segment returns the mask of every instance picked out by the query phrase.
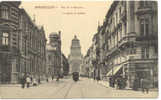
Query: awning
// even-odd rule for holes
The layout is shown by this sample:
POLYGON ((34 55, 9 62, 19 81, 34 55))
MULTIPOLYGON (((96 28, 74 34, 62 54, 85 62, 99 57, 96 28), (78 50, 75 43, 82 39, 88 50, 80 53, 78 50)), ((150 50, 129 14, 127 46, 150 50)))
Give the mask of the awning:
POLYGON ((120 69, 124 66, 120 65, 118 66, 112 67, 114 68, 110 70, 106 75, 107 76, 111 76, 116 74, 119 70, 120 69))

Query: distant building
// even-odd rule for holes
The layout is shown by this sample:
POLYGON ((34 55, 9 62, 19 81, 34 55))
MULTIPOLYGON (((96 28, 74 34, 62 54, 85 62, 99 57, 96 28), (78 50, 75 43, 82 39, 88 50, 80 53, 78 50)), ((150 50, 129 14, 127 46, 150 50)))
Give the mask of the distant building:
POLYGON ((91 78, 95 76, 93 76, 94 72, 93 74, 94 70, 93 66, 92 61, 94 55, 92 51, 93 51, 93 46, 91 46, 88 50, 86 55, 83 57, 81 67, 81 72, 80 73, 82 76, 91 77, 91 78))
POLYGON ((63 71, 63 75, 66 76, 69 74, 69 66, 68 59, 66 58, 64 54, 62 54, 62 63, 63 71))
POLYGON ((72 40, 71 51, 68 57, 69 64, 70 68, 68 69, 70 69, 70 73, 76 72, 80 72, 80 67, 82 66, 80 66, 82 63, 82 59, 83 57, 81 53, 81 48, 79 39, 77 39, 77 36, 74 36, 74 39, 72 40))
POLYGON ((54 32, 49 35, 49 39, 50 39, 48 44, 47 45, 47 53, 46 57, 47 61, 47 74, 50 76, 57 76, 61 69, 61 32, 58 33, 58 34, 55 32, 54 32))

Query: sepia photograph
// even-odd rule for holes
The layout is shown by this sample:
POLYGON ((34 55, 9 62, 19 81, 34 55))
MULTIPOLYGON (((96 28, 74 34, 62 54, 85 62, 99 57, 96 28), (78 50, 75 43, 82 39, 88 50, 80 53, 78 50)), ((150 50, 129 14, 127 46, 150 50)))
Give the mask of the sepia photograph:
POLYGON ((138 0, 134 1, 124 0, 111 0, 97 1, 91 0, 81 1, 77 0, 65 1, 57 1, 59 0, 51 1, 4 1, 0 1, 0 99, 94 99, 101 98, 99 99, 120 98, 134 98, 138 99, 143 98, 151 98, 155 99, 159 97, 158 66, 158 1, 138 0))

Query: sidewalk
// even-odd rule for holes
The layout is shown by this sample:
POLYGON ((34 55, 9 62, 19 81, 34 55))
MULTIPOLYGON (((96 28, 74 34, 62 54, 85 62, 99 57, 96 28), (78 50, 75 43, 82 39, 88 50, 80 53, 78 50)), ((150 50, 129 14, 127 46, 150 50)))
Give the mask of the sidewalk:
MULTIPOLYGON (((0 87, 21 87, 21 84, 20 83, 17 83, 13 84, 0 84, 0 87)), ((46 80, 42 80, 41 82, 42 83, 37 85, 39 85, 47 83, 46 80)), ((31 87, 34 85, 30 84, 30 88, 31 87)))
MULTIPOLYGON (((103 80, 99 81, 99 84, 107 88, 111 88, 117 90, 116 88, 113 88, 109 86, 109 82, 108 81, 104 81, 103 80)), ((150 91, 153 91, 158 92, 160 90, 157 88, 151 88, 150 91)), ((127 88, 125 89, 122 90, 129 90, 134 91, 130 88, 127 88)), ((141 91, 141 89, 137 90, 140 91, 141 91)))
POLYGON ((109 87, 109 83, 110 82, 101 80, 100 82, 99 80, 99 84, 103 85, 105 87, 109 88, 110 86, 109 87))
POLYGON ((20 84, 16 83, 18 84, 0 84, 0 87, 20 87, 22 85, 20 84))

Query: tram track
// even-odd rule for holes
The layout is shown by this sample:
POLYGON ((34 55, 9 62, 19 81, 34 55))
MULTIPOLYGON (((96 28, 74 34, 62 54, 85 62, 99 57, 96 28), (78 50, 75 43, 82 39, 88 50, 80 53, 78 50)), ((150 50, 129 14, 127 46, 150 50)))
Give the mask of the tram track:
POLYGON ((59 92, 60 94, 61 90, 63 90, 68 84, 63 83, 65 84, 61 87, 57 89, 56 88, 56 92, 54 92, 54 96, 58 95, 59 92))
MULTIPOLYGON (((68 98, 68 95, 70 97, 71 94, 70 94, 70 91, 72 93, 75 88, 77 88, 78 90, 75 91, 80 91, 78 92, 79 95, 76 95, 80 97, 76 97, 76 98, 84 98, 84 94, 83 94, 83 88, 81 87, 81 84, 79 82, 73 82, 69 87, 66 92, 64 96, 64 99, 68 98), (73 90, 72 89, 73 89, 73 90), (70 94, 70 95, 69 94, 70 94)), ((75 98, 75 97, 74 97, 75 98)))
POLYGON ((64 98, 65 100, 68 95, 73 86, 74 83, 72 83, 65 94, 63 98, 64 98))

